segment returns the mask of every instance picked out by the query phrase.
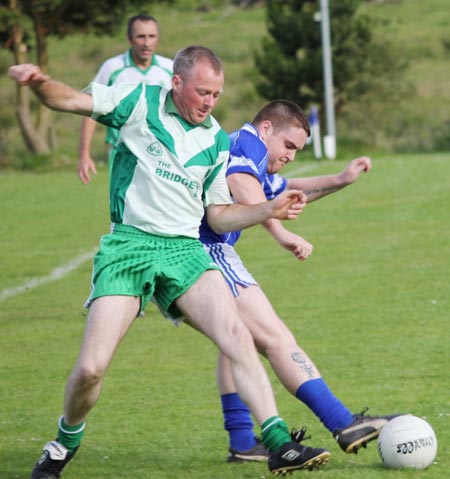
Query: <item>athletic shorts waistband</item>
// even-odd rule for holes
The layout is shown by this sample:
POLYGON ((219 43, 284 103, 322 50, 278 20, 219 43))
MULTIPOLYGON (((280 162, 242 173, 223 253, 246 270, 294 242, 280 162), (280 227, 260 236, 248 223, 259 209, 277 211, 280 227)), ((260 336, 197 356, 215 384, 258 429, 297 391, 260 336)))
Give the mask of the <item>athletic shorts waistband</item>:
POLYGON ((195 241, 197 239, 186 236, 165 236, 147 232, 139 229, 135 226, 117 223, 113 223, 111 226, 111 233, 114 234, 114 233, 143 239, 144 238, 158 240, 171 240, 171 239, 191 241, 195 241))

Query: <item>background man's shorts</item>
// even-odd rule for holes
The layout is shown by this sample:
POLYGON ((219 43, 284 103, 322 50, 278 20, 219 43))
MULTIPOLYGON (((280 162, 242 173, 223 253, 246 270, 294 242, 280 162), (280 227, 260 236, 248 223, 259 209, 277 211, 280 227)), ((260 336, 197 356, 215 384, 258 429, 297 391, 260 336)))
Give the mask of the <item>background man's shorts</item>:
POLYGON ((102 236, 99 250, 94 259, 91 293, 86 303, 87 308, 95 298, 103 296, 121 295, 141 297, 141 311, 152 298, 164 314, 172 319, 181 319, 182 315, 174 303, 175 299, 188 290, 206 270, 212 269, 221 270, 213 262, 197 239, 185 237, 164 237, 150 234, 129 226, 115 224, 113 233, 102 236))
POLYGON ((204 247, 216 264, 220 267, 229 286, 234 296, 235 297, 239 296, 237 285, 245 287, 252 285, 259 285, 256 281, 245 267, 233 246, 226 243, 213 243, 211 244, 204 244, 204 247))

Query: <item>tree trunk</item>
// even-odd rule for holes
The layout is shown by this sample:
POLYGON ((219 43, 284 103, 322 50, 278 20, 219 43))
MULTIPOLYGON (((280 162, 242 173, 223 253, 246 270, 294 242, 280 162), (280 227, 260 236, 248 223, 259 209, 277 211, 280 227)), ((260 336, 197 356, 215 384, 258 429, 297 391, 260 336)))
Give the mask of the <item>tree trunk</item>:
MULTIPOLYGON (((39 116, 37 126, 33 123, 31 116, 30 99, 30 91, 28 87, 22 87, 18 86, 16 96, 16 112, 21 132, 25 145, 30 152, 38 154, 46 154, 50 153, 50 149, 47 137, 49 136, 41 133, 44 131, 40 125, 41 121, 39 116)), ((27 62, 27 46, 23 38, 23 30, 17 23, 13 29, 13 49, 14 59, 16 64, 27 62)), ((11 0, 10 6, 13 11, 17 8, 15 0, 11 0)), ((49 120, 47 118, 47 133, 49 120)))
MULTIPOLYGON (((37 62, 43 72, 48 74, 48 54, 45 29, 41 20, 41 15, 38 13, 33 16, 36 43, 37 55, 37 62)), ((44 138, 45 138, 48 143, 50 141, 51 115, 51 110, 39 103, 37 121, 37 127, 39 135, 44 138)))

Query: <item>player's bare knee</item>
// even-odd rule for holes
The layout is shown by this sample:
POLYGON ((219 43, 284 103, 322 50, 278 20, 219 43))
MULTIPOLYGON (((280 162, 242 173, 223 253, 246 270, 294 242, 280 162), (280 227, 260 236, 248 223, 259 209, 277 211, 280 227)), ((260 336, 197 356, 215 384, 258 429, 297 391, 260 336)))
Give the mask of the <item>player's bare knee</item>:
POLYGON ((251 334, 243 322, 238 319, 235 323, 231 326, 229 336, 229 342, 232 348, 237 351, 244 352, 244 353, 250 349, 254 349, 254 344, 253 339, 251 334))
POLYGON ((72 381, 80 387, 84 388, 94 386, 103 380, 106 371, 104 368, 100 368, 93 364, 86 363, 77 365, 72 374, 72 381))
POLYGON ((269 331, 263 330, 257 331, 253 334, 253 338, 258 351, 266 355, 271 353, 269 352, 284 351, 292 351, 300 349, 295 338, 289 330, 276 328, 269 331))

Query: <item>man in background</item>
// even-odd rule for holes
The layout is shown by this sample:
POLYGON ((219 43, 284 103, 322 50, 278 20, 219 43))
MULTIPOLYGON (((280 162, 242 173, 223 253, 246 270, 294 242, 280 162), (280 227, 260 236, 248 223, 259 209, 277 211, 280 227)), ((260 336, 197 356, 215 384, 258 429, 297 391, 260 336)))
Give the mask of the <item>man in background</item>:
MULTIPOLYGON (((105 61, 100 68, 94 80, 95 82, 110 86, 116 83, 138 83, 142 82, 151 85, 157 85, 169 89, 171 88, 171 80, 173 72, 173 61, 155 53, 159 42, 160 35, 158 21, 152 16, 141 13, 130 18, 127 25, 127 37, 131 48, 123 53, 105 61)), ((90 172, 97 174, 95 163, 91 156, 91 145, 97 122, 91 118, 85 117, 82 121, 80 132, 78 169, 78 176, 85 185, 90 182, 90 172)), ((106 138, 105 142, 110 146, 108 154, 109 171, 111 171, 115 150, 119 134, 118 130, 111 128, 107 128, 106 138)))

